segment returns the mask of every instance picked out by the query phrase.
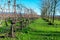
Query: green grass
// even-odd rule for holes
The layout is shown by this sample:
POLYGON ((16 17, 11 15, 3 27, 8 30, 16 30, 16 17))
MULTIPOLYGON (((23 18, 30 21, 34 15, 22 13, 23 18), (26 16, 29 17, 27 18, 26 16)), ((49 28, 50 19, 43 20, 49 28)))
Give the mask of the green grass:
POLYGON ((46 22, 40 18, 40 19, 37 20, 30 24, 29 27, 33 28, 35 30, 40 31, 44 31, 48 32, 52 31, 52 32, 56 31, 60 32, 60 25, 48 25, 48 22, 46 22))
MULTIPOLYGON (((56 24, 55 25, 48 25, 48 22, 45 22, 42 18, 39 18, 39 19, 33 21, 32 23, 28 25, 27 27, 23 28, 23 30, 20 30, 15 32, 15 35, 16 37, 15 38, 5 37, 5 38, 0 38, 0 40, 60 40, 60 26, 59 23, 60 21, 55 20, 56 24), (56 25, 56 24, 58 24, 56 25)), ((0 32, 2 30, 4 31, 6 29, 6 27, 2 27, 0 28, 0 32)), ((19 26, 19 23, 16 23, 16 26, 19 26)), ((0 33, 0 35, 4 35, 4 33, 0 33)), ((4 23, 4 22, 3 22, 4 23)), ((9 27, 8 27, 9 28, 9 27)))
POLYGON ((60 24, 60 21, 58 20, 54 20, 55 25, 56 24, 60 24))

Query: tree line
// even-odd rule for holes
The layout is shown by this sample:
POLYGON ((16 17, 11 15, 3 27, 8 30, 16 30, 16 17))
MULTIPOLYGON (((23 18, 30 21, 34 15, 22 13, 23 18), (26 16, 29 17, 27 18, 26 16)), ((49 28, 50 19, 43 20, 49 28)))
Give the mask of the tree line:
POLYGON ((57 11, 59 6, 60 6, 59 3, 60 5, 60 0, 43 0, 42 6, 41 9, 42 7, 41 12, 41 17, 45 19, 46 19, 52 23, 54 23, 55 15, 57 11))

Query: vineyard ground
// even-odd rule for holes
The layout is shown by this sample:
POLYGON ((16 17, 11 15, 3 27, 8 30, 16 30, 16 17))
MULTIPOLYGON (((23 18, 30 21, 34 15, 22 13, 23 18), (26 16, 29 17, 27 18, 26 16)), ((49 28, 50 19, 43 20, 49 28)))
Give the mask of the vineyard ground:
MULTIPOLYGON (((55 20, 56 24, 54 25, 48 25, 48 22, 47 22, 41 18, 40 18, 36 20, 35 20, 25 28, 21 31, 16 31, 15 34, 16 37, 14 38, 7 37, 3 38, 0 38, 0 40, 60 40, 60 24, 59 26, 60 21, 55 20)), ((1 32, 3 30, 4 32, 5 27, 1 27, 3 28, 0 28, 1 32)), ((2 35, 4 35, 4 33, 0 33, 0 37, 2 35)))

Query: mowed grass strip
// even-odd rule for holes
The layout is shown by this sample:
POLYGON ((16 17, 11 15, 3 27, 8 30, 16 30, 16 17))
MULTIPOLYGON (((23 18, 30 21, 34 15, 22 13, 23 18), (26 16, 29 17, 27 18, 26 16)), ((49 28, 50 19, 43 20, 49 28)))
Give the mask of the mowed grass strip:
POLYGON ((40 31, 51 32, 60 32, 60 25, 48 25, 48 22, 46 22, 41 18, 38 19, 34 21, 34 22, 29 25, 29 27, 30 27, 34 30, 40 31))

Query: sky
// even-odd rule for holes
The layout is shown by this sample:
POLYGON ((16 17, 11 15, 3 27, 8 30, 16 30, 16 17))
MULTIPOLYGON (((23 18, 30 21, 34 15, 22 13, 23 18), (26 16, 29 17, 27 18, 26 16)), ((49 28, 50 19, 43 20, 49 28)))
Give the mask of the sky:
MULTIPOLYGON (((39 8, 40 8, 42 2, 39 0, 16 0, 16 4, 22 4, 26 7, 30 9, 30 8, 34 10, 36 13, 40 15, 41 12, 39 8), (39 5, 39 3, 40 3, 40 4, 39 5)), ((1 7, 6 7, 4 8, 8 9, 8 7, 7 0, 0 0, 0 3, 1 7), (5 3, 5 6, 4 5, 5 3)), ((12 7, 13 3, 13 0, 11 0, 11 4, 10 9, 14 8, 12 7)))
POLYGON ((22 2, 20 3, 24 5, 28 8, 31 8, 32 9, 36 12, 38 12, 36 13, 40 15, 40 9, 39 9, 41 5, 42 2, 39 0, 19 0, 22 2))
MULTIPOLYGON (((41 4, 43 3, 42 0, 16 0, 16 4, 21 4, 30 9, 30 8, 34 10, 38 15, 41 15, 41 4)), ((0 5, 1 7, 6 7, 4 8, 8 9, 8 5, 7 0, 0 0, 0 5), (6 6, 4 6, 4 5, 5 5, 6 6)), ((10 0, 11 2, 10 10, 12 11, 13 7, 12 4, 13 6, 13 1, 15 0, 10 0)), ((60 14, 60 11, 58 11, 60 10, 56 11, 57 14, 55 15, 59 15, 60 15, 59 12, 60 14)), ((1 8, 0 10, 1 12, 1 8)), ((58 8, 59 9, 59 6, 58 8)), ((8 10, 7 9, 7 11, 8 11, 8 10)))

